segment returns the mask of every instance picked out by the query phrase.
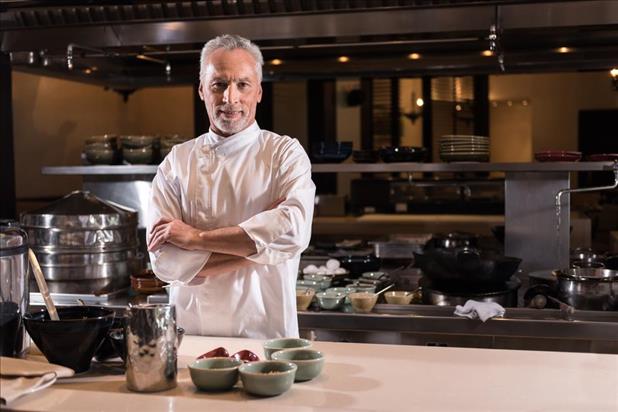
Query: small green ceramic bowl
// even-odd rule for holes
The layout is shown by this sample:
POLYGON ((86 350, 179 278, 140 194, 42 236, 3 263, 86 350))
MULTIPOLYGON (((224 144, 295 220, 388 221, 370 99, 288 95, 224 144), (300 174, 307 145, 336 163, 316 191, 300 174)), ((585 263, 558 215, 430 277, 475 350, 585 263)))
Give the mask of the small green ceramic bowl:
POLYGON ((245 363, 239 367, 240 377, 245 391, 251 394, 261 396, 275 396, 283 393, 290 389, 294 381, 297 367, 294 363, 281 361, 274 361, 264 361, 245 363))
POLYGON ((272 353, 272 359, 275 360, 288 361, 297 365, 297 370, 295 378, 297 382, 310 380, 318 376, 322 371, 324 363, 324 357, 322 353, 316 350, 310 349, 289 349, 272 353))
POLYGON ((312 345, 310 341, 306 339, 296 338, 282 338, 278 339, 274 339, 266 341, 263 345, 264 353, 266 359, 270 360, 272 353, 280 350, 287 349, 304 348, 308 348, 312 345))
POLYGON ((196 387, 201 390, 208 391, 224 391, 229 390, 235 385, 238 380, 239 372, 239 366, 243 363, 241 360, 227 357, 212 357, 214 358, 201 359, 194 362, 188 366, 191 378, 196 387))

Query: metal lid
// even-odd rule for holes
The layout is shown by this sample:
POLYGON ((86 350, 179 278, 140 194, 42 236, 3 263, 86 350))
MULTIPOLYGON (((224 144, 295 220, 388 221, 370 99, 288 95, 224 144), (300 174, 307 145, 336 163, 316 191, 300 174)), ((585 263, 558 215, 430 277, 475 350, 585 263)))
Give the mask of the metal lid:
POLYGON ((26 233, 20 226, 18 221, 1 219, 0 222, 0 257, 11 256, 24 253, 27 249, 28 245, 28 238, 26 233))
POLYGON ((40 209, 22 215, 21 220, 23 226, 30 228, 48 228, 80 230, 85 229, 97 229, 112 228, 124 226, 137 226, 137 212, 112 202, 102 200, 87 191, 75 191, 62 198, 40 209))

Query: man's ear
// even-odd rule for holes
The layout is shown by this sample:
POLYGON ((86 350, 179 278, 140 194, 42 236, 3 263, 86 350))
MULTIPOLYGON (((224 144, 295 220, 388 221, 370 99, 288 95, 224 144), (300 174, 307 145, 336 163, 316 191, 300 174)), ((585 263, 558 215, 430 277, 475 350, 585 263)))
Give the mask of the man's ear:
POLYGON ((260 82, 259 88, 257 102, 259 103, 261 102, 262 94, 262 87, 260 82))
POLYGON ((198 89, 198 93, 201 100, 204 101, 203 84, 201 80, 198 89))

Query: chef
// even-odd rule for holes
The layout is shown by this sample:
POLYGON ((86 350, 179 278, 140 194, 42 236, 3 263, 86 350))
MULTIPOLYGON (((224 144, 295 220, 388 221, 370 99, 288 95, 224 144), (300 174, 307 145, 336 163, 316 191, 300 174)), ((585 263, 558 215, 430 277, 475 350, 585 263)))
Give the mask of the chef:
POLYGON ((199 96, 204 101, 211 125, 209 132, 185 143, 175 146, 159 167, 152 184, 148 218, 148 246, 152 268, 159 279, 170 283, 170 302, 176 305, 178 323, 190 334, 259 338, 298 337, 295 285, 301 252, 307 247, 310 239, 315 187, 311 179, 311 163, 298 140, 261 129, 255 120, 256 107, 262 96, 261 86, 263 58, 259 48, 248 40, 236 35, 223 35, 206 42, 201 54, 199 96))

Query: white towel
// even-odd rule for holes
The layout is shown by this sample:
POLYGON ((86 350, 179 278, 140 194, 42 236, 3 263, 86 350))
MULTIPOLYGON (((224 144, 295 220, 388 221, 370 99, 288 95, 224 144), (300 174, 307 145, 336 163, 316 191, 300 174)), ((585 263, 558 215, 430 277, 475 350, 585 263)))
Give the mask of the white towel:
POLYGON ((37 362, 29 360, 6 357, 0 357, 0 400, 3 405, 7 405, 19 398, 26 395, 48 387, 54 383, 58 377, 68 377, 74 374, 74 370, 62 366, 43 362, 37 362))
POLYGON ((52 372, 39 376, 34 377, 0 378, 0 400, 3 405, 7 405, 19 398, 26 395, 48 387, 54 383, 57 378, 56 374, 52 372))
POLYGON ((504 315, 505 311, 504 307, 494 302, 481 302, 472 300, 468 300, 464 306, 457 305, 454 314, 458 316, 466 317, 471 319, 475 319, 477 318, 484 322, 488 319, 495 317, 501 317, 504 315))

